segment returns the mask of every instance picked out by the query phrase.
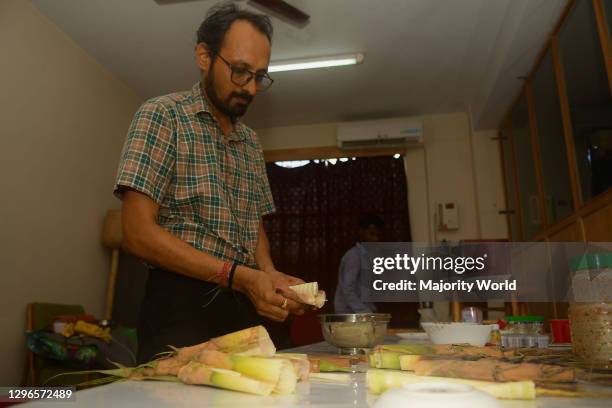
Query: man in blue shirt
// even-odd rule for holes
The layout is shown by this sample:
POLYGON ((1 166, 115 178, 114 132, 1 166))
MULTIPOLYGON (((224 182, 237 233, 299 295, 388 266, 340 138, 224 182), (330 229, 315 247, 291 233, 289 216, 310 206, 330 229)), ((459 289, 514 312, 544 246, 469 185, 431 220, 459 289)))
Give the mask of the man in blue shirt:
POLYGON ((377 311, 374 303, 365 302, 361 300, 362 287, 361 280, 361 255, 364 250, 360 242, 376 242, 380 240, 381 232, 384 225, 382 219, 375 215, 364 215, 359 222, 359 242, 346 252, 341 261, 340 266, 338 283, 334 301, 335 313, 373 313, 377 311))

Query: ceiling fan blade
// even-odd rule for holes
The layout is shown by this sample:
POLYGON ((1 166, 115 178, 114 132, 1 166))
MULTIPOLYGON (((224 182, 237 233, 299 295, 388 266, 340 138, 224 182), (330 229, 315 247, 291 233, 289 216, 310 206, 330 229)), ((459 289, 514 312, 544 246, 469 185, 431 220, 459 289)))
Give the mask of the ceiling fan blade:
POLYGON ((307 22, 310 18, 310 16, 302 11, 282 0, 249 0, 253 3, 255 3, 280 15, 298 24, 303 24, 307 22))

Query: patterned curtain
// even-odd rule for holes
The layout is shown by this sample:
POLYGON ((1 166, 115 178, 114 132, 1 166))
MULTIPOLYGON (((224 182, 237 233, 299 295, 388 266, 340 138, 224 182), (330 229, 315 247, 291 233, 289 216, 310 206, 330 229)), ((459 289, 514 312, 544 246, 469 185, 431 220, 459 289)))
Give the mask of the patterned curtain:
MULTIPOLYGON (((267 171, 277 211, 264 220, 271 247, 272 258, 280 271, 297 276, 307 281, 318 281, 321 288, 327 292, 329 300, 324 311, 333 313, 333 299, 337 283, 339 263, 344 253, 356 243, 359 218, 366 213, 378 214, 384 220, 383 241, 407 241, 411 240, 407 198, 407 187, 403 159, 396 159, 390 156, 361 158, 333 164, 324 161, 312 162, 299 168, 285 168, 272 163, 267 163, 267 171)), ((381 304, 380 311, 393 312, 395 324, 403 325, 416 319, 416 306, 404 304, 381 304)))

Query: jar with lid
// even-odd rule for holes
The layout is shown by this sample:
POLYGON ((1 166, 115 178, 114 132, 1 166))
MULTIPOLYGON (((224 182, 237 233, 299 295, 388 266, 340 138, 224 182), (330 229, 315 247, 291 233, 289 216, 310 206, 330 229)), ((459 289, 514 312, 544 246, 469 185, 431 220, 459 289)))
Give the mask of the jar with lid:
POLYGON ((544 318, 541 316, 507 316, 506 320, 508 325, 506 329, 512 333, 519 334, 538 334, 542 333, 543 327, 544 318))
POLYGON ((596 253, 583 255, 572 259, 571 263, 573 300, 570 304, 569 311, 569 316, 573 350, 576 355, 591 367, 604 368, 612 368, 612 253, 596 253))

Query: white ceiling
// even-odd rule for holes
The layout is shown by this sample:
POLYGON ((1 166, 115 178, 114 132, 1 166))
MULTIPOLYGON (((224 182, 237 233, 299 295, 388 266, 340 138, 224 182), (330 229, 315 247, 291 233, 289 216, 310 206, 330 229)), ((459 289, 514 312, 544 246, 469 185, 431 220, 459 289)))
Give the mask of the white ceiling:
MULTIPOLYGON (((312 16, 310 23, 301 29, 274 18, 273 60, 356 52, 365 52, 365 61, 362 65, 324 70, 298 71, 274 74, 275 82, 270 90, 256 98, 244 121, 255 128, 453 112, 470 110, 475 128, 480 129, 495 128, 520 88, 521 81, 516 78, 527 74, 568 0, 287 0, 312 16)), ((103 65, 145 98, 189 88, 199 78, 193 58, 195 32, 209 7, 216 4, 216 0, 190 0, 158 4, 155 0, 31 0, 34 5, 103 65)))

